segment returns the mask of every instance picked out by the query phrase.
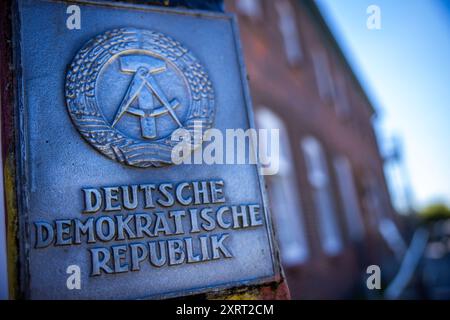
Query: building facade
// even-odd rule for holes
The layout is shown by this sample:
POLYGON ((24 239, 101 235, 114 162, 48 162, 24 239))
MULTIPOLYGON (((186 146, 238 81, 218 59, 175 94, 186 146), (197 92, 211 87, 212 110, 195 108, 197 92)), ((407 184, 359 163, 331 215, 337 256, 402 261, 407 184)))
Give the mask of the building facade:
POLYGON ((280 166, 277 175, 265 176, 283 264, 293 298, 340 298, 353 297, 365 285, 366 267, 372 264, 382 265, 385 260, 400 258, 406 249, 397 227, 396 215, 392 206, 383 171, 383 163, 373 125, 376 115, 373 107, 313 1, 299 0, 231 0, 225 2, 226 10, 237 13, 257 125, 261 128, 275 128, 280 130, 280 166))

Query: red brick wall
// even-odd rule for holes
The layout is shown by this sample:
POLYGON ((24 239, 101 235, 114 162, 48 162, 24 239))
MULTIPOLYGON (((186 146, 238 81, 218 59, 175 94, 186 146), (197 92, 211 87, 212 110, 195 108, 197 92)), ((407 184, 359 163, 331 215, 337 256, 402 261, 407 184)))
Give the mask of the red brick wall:
POLYGON ((366 207, 364 198, 367 194, 366 185, 366 177, 371 174, 379 181, 381 196, 386 200, 383 215, 394 217, 383 173, 383 165, 372 124, 374 113, 373 109, 352 72, 311 3, 307 1, 290 1, 295 10, 295 16, 303 53, 302 62, 295 66, 289 65, 285 54, 282 36, 278 26, 278 14, 274 7, 274 1, 260 1, 262 8, 262 15, 256 19, 243 15, 236 7, 236 0, 225 1, 227 10, 237 13, 254 107, 264 106, 269 108, 281 118, 287 127, 300 195, 292 195, 300 198, 311 255, 305 263, 295 267, 285 268, 292 298, 332 298, 351 297, 355 286, 363 283, 361 279, 366 266, 380 261, 380 255, 386 253, 373 220, 373 215, 366 207), (320 141, 325 151, 340 228, 344 243, 344 250, 336 257, 327 257, 321 249, 317 227, 317 218, 311 189, 307 180, 305 163, 300 144, 301 138, 307 135, 312 135, 320 141), (347 235, 344 214, 332 163, 332 158, 339 153, 344 155, 350 160, 366 232, 364 240, 360 243, 352 243, 347 235), (320 98, 316 83, 312 55, 318 50, 323 50, 327 53, 333 81, 342 76, 345 81, 347 95, 351 110, 349 116, 344 118, 338 116, 332 100, 327 102, 320 98))

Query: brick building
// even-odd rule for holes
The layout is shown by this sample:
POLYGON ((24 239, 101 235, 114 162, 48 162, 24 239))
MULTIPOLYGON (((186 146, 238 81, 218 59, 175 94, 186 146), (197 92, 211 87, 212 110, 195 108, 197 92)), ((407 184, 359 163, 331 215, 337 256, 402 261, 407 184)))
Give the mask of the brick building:
POLYGON ((401 257, 405 246, 396 225, 396 216, 391 204, 384 176, 382 159, 373 127, 375 111, 313 1, 278 0, 274 1, 254 0, 225 0, 226 10, 237 14, 249 78, 257 126, 264 128, 280 128, 280 169, 278 174, 266 178, 283 264, 293 298, 339 298, 354 297, 358 289, 363 289, 366 266, 372 264, 380 265, 396 256, 401 257))

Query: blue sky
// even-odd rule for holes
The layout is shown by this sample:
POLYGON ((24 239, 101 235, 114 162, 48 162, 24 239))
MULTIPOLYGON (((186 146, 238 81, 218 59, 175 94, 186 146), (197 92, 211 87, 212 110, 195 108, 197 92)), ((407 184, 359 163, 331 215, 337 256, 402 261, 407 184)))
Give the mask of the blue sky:
MULTIPOLYGON (((366 90, 378 113, 376 128, 382 150, 386 149, 390 138, 398 135, 403 145, 403 162, 409 177, 415 207, 419 208, 432 202, 443 201, 450 205, 450 0, 316 0, 333 32, 366 90), (370 30, 365 26, 368 16, 366 12, 368 5, 377 5, 381 10, 381 30, 370 30)), ((393 192, 394 202, 399 206, 403 205, 399 182, 403 180, 397 178, 398 171, 388 168, 387 175, 391 187, 398 192, 393 192)))

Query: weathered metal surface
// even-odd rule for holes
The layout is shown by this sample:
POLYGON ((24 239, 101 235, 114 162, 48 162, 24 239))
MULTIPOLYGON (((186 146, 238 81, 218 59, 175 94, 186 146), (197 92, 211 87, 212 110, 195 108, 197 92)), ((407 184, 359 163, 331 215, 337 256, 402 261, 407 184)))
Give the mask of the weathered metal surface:
POLYGON ((167 150, 173 146, 167 137, 180 126, 191 131, 194 120, 201 120, 204 128, 214 127, 221 130, 252 127, 252 115, 235 23, 231 15, 99 2, 77 2, 81 9, 81 29, 72 31, 66 28, 66 8, 71 3, 19 0, 15 22, 15 52, 20 98, 16 106, 18 116, 19 206, 22 289, 26 297, 76 299, 163 298, 197 293, 216 292, 221 289, 279 281, 279 267, 272 239, 272 230, 261 179, 256 165, 173 165, 167 150), (80 267, 80 289, 68 289, 68 266, 80 267))

